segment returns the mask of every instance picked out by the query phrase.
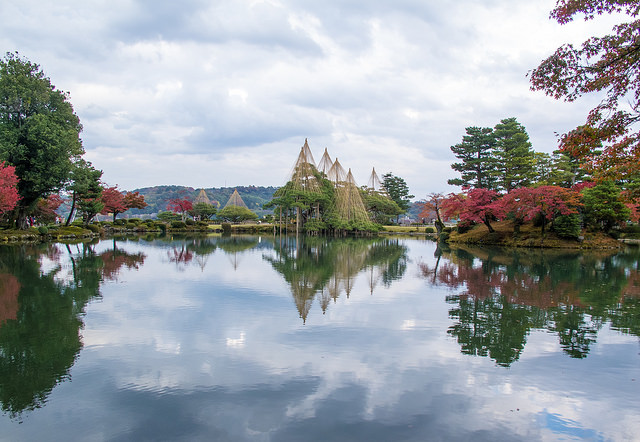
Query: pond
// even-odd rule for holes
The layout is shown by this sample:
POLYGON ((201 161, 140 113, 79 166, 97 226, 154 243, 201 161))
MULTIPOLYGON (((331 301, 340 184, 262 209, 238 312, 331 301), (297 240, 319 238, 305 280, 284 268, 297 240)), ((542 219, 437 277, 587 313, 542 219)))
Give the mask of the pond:
POLYGON ((587 252, 439 247, 434 241, 406 238, 341 239, 250 236, 178 238, 118 238, 87 243, 0 246, 0 440, 227 440, 231 441, 554 440, 637 440, 640 432, 640 249, 587 252))

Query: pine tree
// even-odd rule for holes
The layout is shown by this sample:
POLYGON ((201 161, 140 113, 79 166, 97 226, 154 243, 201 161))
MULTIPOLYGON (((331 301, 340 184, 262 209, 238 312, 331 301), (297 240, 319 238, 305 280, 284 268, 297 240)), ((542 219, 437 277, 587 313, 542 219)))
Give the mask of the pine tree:
POLYGON ((496 138, 495 160, 495 175, 499 189, 508 192, 516 188, 529 186, 535 178, 536 174, 535 167, 535 155, 528 135, 524 127, 513 117, 502 120, 494 127, 494 134, 496 138))
POLYGON ((492 128, 471 127, 467 127, 461 143, 455 145, 450 148, 455 155, 461 162, 452 164, 452 168, 460 173, 462 177, 448 180, 448 184, 465 187, 484 188, 493 189, 495 186, 495 180, 491 172, 494 168, 494 159, 492 153, 496 145, 496 139, 492 128))

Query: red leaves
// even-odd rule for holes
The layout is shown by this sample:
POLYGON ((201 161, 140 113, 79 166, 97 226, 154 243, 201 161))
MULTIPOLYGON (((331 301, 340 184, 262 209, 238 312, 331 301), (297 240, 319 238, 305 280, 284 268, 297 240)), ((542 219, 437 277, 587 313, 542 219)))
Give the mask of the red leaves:
POLYGON ((583 13, 586 20, 591 20, 597 15, 601 15, 604 13, 618 13, 623 12, 631 16, 637 16, 640 10, 637 0, 558 0, 556 6, 550 16, 561 24, 565 24, 573 20, 573 16, 579 13, 583 13))
POLYGON ((462 222, 484 223, 492 233, 490 222, 495 219, 505 219, 511 215, 519 223, 530 221, 541 215, 545 220, 550 221, 557 215, 567 215, 577 213, 577 208, 582 205, 580 191, 575 189, 568 189, 557 186, 541 186, 539 187, 524 187, 515 189, 503 196, 499 196, 497 192, 485 189, 473 189, 461 194, 452 194, 442 202, 442 207, 446 216, 453 218, 458 217, 462 222))
POLYGON ((497 215, 497 209, 493 202, 499 197, 496 191, 480 188, 475 188, 466 192, 466 194, 452 194, 442 202, 442 206, 445 216, 449 218, 459 217, 461 221, 477 223, 484 223, 491 233, 493 230, 489 222, 497 215))
MULTIPOLYGON (((640 137, 635 126, 640 120, 640 19, 614 26, 612 34, 588 39, 578 50, 569 44, 557 49, 555 53, 530 72, 531 89, 540 90, 557 99, 572 101, 587 93, 605 93, 601 103, 589 113, 584 125, 562 136, 560 140, 560 149, 585 160, 598 178, 615 178, 640 171, 640 137)), ((640 2, 636 0, 560 0, 550 16, 562 24, 571 21, 576 14, 583 13, 587 20, 604 13, 623 13, 635 18, 640 12, 640 2)))
POLYGON ((112 187, 103 188, 102 201, 105 206, 101 213, 102 214, 112 213, 114 216, 114 221, 117 214, 122 213, 132 208, 136 208, 140 209, 146 207, 147 204, 144 200, 144 196, 139 194, 139 192, 131 192, 124 194, 117 189, 117 185, 112 187))
POLYGON ((543 216, 546 220, 551 221, 555 215, 568 215, 573 213, 577 213, 577 207, 581 205, 580 200, 580 195, 577 191, 556 186, 541 186, 536 188, 520 188, 512 191, 496 202, 497 212, 502 218, 511 213, 518 221, 530 221, 539 215, 543 216))
POLYGON ((11 166, 6 166, 4 162, 0 162, 0 215, 14 209, 20 199, 17 188, 18 179, 15 173, 15 167, 11 166))
POLYGON ((133 208, 140 209, 146 208, 148 204, 145 201, 143 195, 139 194, 139 192, 129 192, 124 195, 124 203, 128 210, 133 208))
POLYGON ((167 205, 167 209, 177 213, 183 213, 183 214, 187 212, 193 208, 192 204, 190 200, 186 198, 181 199, 179 198, 170 199, 167 205))
POLYGON ((112 187, 108 187, 103 189, 102 196, 102 202, 104 203, 104 207, 100 214, 104 215, 113 212, 114 216, 127 210, 125 203, 124 196, 117 188, 117 186, 112 187))

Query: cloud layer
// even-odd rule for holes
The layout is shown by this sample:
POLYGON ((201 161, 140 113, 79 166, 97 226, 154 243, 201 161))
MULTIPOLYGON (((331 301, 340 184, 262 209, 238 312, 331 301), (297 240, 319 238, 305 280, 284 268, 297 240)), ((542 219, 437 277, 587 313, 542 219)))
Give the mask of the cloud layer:
POLYGON ((522 0, 420 2, 415 0, 358 2, 333 0, 314 4, 292 0, 265 0, 157 2, 146 0, 124 0, 85 2, 66 0, 48 4, 32 0, 0 3, 0 49, 18 52, 40 65, 59 88, 71 92, 71 100, 84 126, 83 139, 88 159, 104 172, 104 180, 127 189, 163 184, 178 184, 199 187, 283 184, 305 138, 318 158, 326 146, 364 184, 373 166, 381 173, 389 172, 404 177, 417 198, 434 191, 452 191, 445 181, 455 175, 448 166, 454 159, 448 147, 459 142, 467 125, 493 126, 502 118, 514 116, 528 129, 536 150, 549 152, 555 148, 555 132, 563 132, 581 123, 593 98, 570 104, 555 101, 529 89, 526 73, 564 42, 580 43, 585 37, 606 32, 616 20, 608 16, 590 23, 577 22, 561 27, 547 18, 554 1, 532 3, 522 0))

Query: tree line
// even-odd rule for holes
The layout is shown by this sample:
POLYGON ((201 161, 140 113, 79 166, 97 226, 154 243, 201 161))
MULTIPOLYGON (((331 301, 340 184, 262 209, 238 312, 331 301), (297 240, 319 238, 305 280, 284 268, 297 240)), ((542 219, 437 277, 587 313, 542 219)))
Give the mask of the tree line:
POLYGON ((70 209, 65 224, 69 224, 77 214, 86 226, 100 213, 112 213, 116 215, 132 208, 141 208, 145 206, 144 198, 136 192, 123 193, 114 186, 109 186, 101 181, 102 173, 82 157, 85 152, 80 136, 82 126, 69 100, 69 93, 57 89, 38 65, 22 57, 17 53, 7 53, 0 63, 0 215, 5 224, 22 229, 29 227, 35 218, 42 223, 51 223, 59 220, 56 212, 64 201, 62 194, 68 194, 70 209))
POLYGON ((640 217, 640 90, 640 41, 637 36, 640 29, 640 0, 558 0, 550 16, 563 26, 581 15, 586 21, 593 20, 599 15, 616 13, 631 20, 614 26, 610 35, 589 38, 579 47, 568 44, 562 46, 529 73, 532 90, 540 90, 555 98, 571 102, 586 94, 601 93, 605 97, 587 115, 585 123, 559 137, 559 149, 550 154, 533 151, 526 129, 514 118, 504 119, 494 127, 467 127, 461 143, 450 147, 458 161, 451 166, 461 176, 449 180, 449 184, 461 186, 464 192, 445 197, 441 194, 431 194, 423 204, 422 217, 435 213, 437 227, 442 228, 442 215, 460 218, 463 229, 474 223, 484 223, 492 233, 492 220, 512 219, 516 230, 525 221, 536 221, 544 230, 547 225, 569 237, 577 236, 581 226, 609 231, 615 226, 629 221, 637 222, 640 217))

